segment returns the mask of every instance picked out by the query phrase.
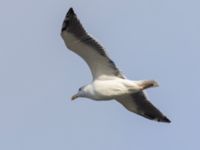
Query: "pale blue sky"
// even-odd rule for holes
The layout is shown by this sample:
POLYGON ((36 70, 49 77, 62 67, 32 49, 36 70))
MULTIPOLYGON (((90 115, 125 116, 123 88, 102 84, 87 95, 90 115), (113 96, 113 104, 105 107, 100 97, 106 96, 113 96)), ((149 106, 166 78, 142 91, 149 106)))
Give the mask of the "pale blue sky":
POLYGON ((54 1, 24 0, 13 1, 9 0, 0 0, 0 42, 0 120, 0 149, 5 150, 103 150, 115 150, 130 149, 143 150, 148 149, 161 150, 170 150, 179 149, 183 150, 194 149, 199 149, 200 129, 200 94, 199 90, 200 76, 200 21, 199 17, 200 11, 200 2, 196 0, 170 0, 166 1, 154 0, 123 0, 119 1, 111 0, 58 0, 54 1), (72 6, 88 32, 98 39, 107 50, 111 57, 129 79, 155 79, 160 83, 160 87, 146 91, 150 99, 159 109, 171 119, 172 124, 164 124, 148 120, 129 112, 116 102, 97 102, 86 99, 80 99, 72 102, 70 98, 77 90, 81 86, 91 81, 91 77, 88 67, 79 57, 67 50, 60 36, 60 30, 62 22, 67 11, 72 6))

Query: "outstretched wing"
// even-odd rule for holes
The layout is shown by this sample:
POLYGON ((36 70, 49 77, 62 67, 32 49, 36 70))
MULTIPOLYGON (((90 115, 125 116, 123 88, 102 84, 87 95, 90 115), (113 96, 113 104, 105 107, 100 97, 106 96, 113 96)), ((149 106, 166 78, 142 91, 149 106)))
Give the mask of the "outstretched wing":
POLYGON ((89 67, 92 73, 94 79, 104 76, 114 76, 118 77, 123 78, 123 76, 117 68, 113 61, 109 58, 104 49, 100 44, 87 33, 81 24, 79 20, 74 12, 72 8, 70 8, 66 15, 65 19, 62 26, 61 35, 66 45, 69 49, 77 54, 85 60, 89 67))
POLYGON ((144 117, 152 120, 156 120, 160 122, 165 122, 170 123, 171 121, 165 116, 149 101, 148 101, 146 96, 144 92, 139 92, 129 95, 120 97, 122 98, 116 99, 119 103, 120 103, 126 108, 130 111, 138 114, 144 117))

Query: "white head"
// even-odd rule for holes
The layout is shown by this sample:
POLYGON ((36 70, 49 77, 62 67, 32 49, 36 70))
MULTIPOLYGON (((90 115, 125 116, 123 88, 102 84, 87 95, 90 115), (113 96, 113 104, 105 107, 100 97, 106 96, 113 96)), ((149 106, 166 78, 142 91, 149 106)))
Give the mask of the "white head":
POLYGON ((79 97, 86 97, 85 86, 81 86, 83 87, 80 87, 77 93, 71 97, 71 100, 74 100, 79 97))

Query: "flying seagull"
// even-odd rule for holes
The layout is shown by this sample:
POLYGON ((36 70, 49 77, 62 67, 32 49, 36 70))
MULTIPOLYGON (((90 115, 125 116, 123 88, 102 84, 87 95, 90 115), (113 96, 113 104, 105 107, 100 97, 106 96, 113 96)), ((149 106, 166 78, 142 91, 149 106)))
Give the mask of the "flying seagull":
POLYGON ((61 31, 61 36, 63 39, 67 48, 74 52, 84 59, 88 65, 91 71, 93 77, 93 81, 89 84, 82 86, 74 96, 72 96, 72 100, 73 100, 79 97, 83 97, 99 101, 104 100, 110 100, 114 99, 120 103, 128 110, 149 119, 154 120, 161 122, 165 122, 170 123, 171 121, 156 108, 147 98, 143 90, 152 87, 157 87, 158 83, 153 80, 145 80, 133 81, 126 78, 118 69, 113 61, 109 57, 103 47, 92 37, 86 31, 79 20, 73 9, 74 8, 70 8, 67 13, 64 20, 61 31))

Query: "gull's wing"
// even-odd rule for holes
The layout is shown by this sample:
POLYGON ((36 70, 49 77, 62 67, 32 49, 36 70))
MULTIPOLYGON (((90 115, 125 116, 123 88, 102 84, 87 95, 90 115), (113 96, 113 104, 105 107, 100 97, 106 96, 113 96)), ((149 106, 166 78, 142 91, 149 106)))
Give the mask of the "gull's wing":
POLYGON ((94 79, 104 76, 114 76, 118 77, 123 78, 123 76, 117 68, 113 61, 109 58, 104 49, 100 44, 87 33, 81 24, 79 20, 74 12, 72 8, 70 8, 66 15, 65 19, 62 26, 61 35, 67 47, 74 52, 84 59, 88 65, 92 73, 94 79))
POLYGON ((122 98, 115 99, 120 103, 126 108, 130 111, 138 114, 144 117, 149 119, 154 120, 161 122, 165 122, 170 123, 171 121, 165 116, 149 101, 148 101, 146 96, 144 92, 138 92, 130 95, 120 97, 122 98))

